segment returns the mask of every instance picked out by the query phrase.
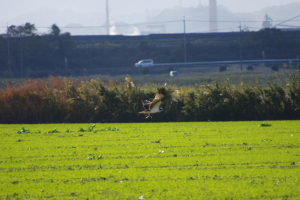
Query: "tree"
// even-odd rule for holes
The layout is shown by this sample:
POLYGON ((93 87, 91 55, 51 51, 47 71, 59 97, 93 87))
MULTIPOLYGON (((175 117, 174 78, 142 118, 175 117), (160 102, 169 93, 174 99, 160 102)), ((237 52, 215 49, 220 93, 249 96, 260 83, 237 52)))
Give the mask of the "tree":
POLYGON ((52 39, 52 41, 54 41, 55 48, 58 48, 59 50, 59 54, 62 56, 66 57, 70 52, 73 46, 73 38, 72 40, 71 35, 69 32, 63 33, 61 35, 61 31, 59 27, 55 24, 54 23, 51 27, 50 35, 52 39))
POLYGON ((55 24, 54 23, 51 27, 51 33, 49 33, 55 37, 59 37, 60 35, 60 28, 55 24))
POLYGON ((33 63, 31 59, 35 56, 33 47, 35 46, 36 32, 35 24, 27 23, 22 25, 17 26, 13 25, 9 27, 8 28, 7 33, 8 31, 8 36, 12 38, 9 42, 8 44, 10 48, 10 68, 13 69, 18 69, 18 72, 21 71, 21 75, 23 76, 24 68, 24 66, 29 67, 28 63, 32 64, 33 63), (26 37, 26 40, 21 38, 26 37), (20 65, 21 65, 21 69, 20 70, 20 65))
POLYGON ((253 32, 247 33, 247 34, 243 43, 244 48, 248 51, 252 50, 252 53, 255 53, 257 57, 261 57, 261 52, 263 51, 269 56, 265 59, 278 58, 290 58, 290 55, 294 55, 296 58, 296 53, 299 48, 299 42, 296 40, 295 35, 287 36, 284 32, 279 29, 273 28, 265 28, 267 29, 262 29, 257 32, 253 32))
POLYGON ((71 52, 74 43, 70 33, 69 32, 63 33, 61 33, 61 31, 59 27, 55 24, 53 24, 50 28, 50 34, 48 35, 49 41, 48 45, 51 50, 52 58, 54 62, 55 59, 55 63, 52 64, 55 65, 59 67, 62 67, 64 64, 65 58, 68 58, 71 52))
POLYGON ((13 25, 8 28, 8 33, 10 37, 28 36, 36 36, 36 32, 35 34, 36 29, 34 24, 27 23, 24 25, 17 26, 13 25))

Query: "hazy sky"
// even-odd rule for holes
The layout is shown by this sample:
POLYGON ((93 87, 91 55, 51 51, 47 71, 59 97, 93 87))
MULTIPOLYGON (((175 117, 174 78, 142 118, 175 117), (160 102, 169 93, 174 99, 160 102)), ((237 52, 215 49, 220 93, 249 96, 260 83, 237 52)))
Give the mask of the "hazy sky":
MULTIPOLYGON (((10 25, 12 24, 19 25, 28 22, 35 24, 38 26, 49 26, 54 23, 64 26, 70 23, 78 22, 84 26, 96 25, 96 22, 92 22, 92 20, 86 21, 84 17, 94 12, 92 19, 98 18, 97 25, 105 23, 105 6, 106 0, 0 0, 0 26, 1 28, 0 33, 4 31, 7 23, 10 25), (36 17, 39 15, 34 13, 43 13, 45 9, 49 11, 47 17, 36 17), (68 13, 68 11, 72 11, 72 13, 79 13, 77 14, 61 15, 61 13, 68 13), (53 20, 51 15, 53 11, 53 20)), ((110 0, 110 5, 111 19, 113 20, 122 21, 129 23, 136 21, 145 21, 147 17, 141 17, 148 9, 148 12, 157 14, 162 10, 168 8, 173 8, 180 5, 184 7, 195 7, 199 5, 208 6, 208 0, 110 0), (131 22, 124 21, 130 17, 126 18, 125 15, 130 15, 131 22)), ((294 2, 300 3, 300 0, 217 0, 217 5, 223 5, 235 13, 244 12, 250 13, 255 11, 259 11, 268 6, 276 6, 285 5, 294 2)))
MULTIPOLYGON (((105 4, 106 0, 1 0, 0 13, 1 18, 0 21, 7 21, 17 16, 31 12, 37 11, 42 8, 50 8, 61 11, 72 10, 80 12, 105 12, 105 4)), ((181 3, 183 7, 198 6, 200 2, 203 5, 208 5, 208 0, 109 0, 112 14, 124 14, 137 13, 143 12, 147 9, 157 9, 161 10, 165 8, 171 8, 177 6, 181 3)), ((294 2, 300 2, 300 0, 217 0, 218 5, 223 5, 230 9, 233 12, 251 12, 260 10, 267 6, 278 5, 276 6, 283 5, 294 2)))

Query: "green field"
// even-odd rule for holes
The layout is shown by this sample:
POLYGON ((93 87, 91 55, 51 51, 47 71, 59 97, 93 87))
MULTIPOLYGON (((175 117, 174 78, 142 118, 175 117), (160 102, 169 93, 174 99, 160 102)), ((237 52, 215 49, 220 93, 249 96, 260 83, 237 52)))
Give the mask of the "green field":
POLYGON ((94 124, 64 124, 14 125, 0 125, 0 199, 172 199, 300 199, 300 121, 268 121, 264 122, 266 126, 261 126, 262 122, 253 121, 249 122, 216 122, 168 123, 94 124))

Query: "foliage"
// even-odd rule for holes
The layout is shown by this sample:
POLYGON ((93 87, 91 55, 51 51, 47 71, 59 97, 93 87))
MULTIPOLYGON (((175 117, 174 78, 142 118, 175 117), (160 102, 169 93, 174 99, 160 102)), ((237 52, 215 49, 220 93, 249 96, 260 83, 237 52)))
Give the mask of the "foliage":
POLYGON ((65 60, 63 59, 68 58, 72 48, 73 48, 73 41, 71 38, 71 36, 69 32, 61 34, 60 28, 55 24, 54 23, 51 27, 51 31, 49 36, 48 34, 48 38, 50 42, 53 53, 56 49, 57 50, 54 56, 60 59, 61 60, 65 60))
POLYGON ((271 85, 269 82, 267 88, 263 88, 257 83, 256 87, 243 84, 241 79, 241 90, 229 85, 228 79, 221 86, 216 82, 212 85, 206 84, 201 87, 197 86, 195 91, 191 92, 183 98, 186 100, 184 102, 185 106, 183 112, 189 120, 215 120, 219 121, 230 120, 252 120, 275 119, 299 119, 299 98, 296 98, 298 103, 294 104, 291 101, 292 98, 296 97, 295 93, 290 94, 293 89, 289 88, 293 85, 297 92, 299 91, 299 80, 295 76, 299 77, 300 71, 291 75, 289 80, 294 84, 287 84, 287 88, 283 88, 275 84, 271 85))
POLYGON ((272 65, 271 70, 275 71, 279 71, 279 67, 277 66, 273 66, 272 65))
POLYGON ((34 24, 26 23, 25 25, 15 26, 16 25, 11 25, 8 29, 8 33, 10 37, 19 37, 20 35, 23 36, 33 36, 37 35, 34 33, 37 31, 34 24))
MULTIPOLYGON (((71 36, 70 33, 62 33, 59 27, 55 24, 51 25, 50 29, 48 34, 41 35, 37 35, 34 24, 27 23, 18 27, 14 25, 9 28, 10 40, 10 50, 11 68, 15 77, 20 77, 20 41, 19 34, 20 30, 24 30, 22 35, 23 51, 23 61, 24 69, 29 67, 34 73, 29 74, 33 77, 40 77, 51 74, 59 74, 63 76, 68 75, 82 75, 83 68, 89 70, 102 68, 105 73, 110 74, 108 68, 134 68, 134 63, 145 58, 149 58, 154 59, 155 63, 161 63, 184 62, 184 49, 181 34, 172 34, 141 36, 71 36), (65 58, 68 58, 68 69, 72 69, 72 71, 60 71, 66 68, 65 58)), ((255 32, 242 32, 242 43, 243 59, 247 60, 256 59, 262 59, 261 51, 265 51, 266 59, 287 59, 296 58, 299 54, 300 50, 299 39, 299 32, 284 32, 278 29, 266 29, 255 32)), ((234 60, 240 60, 240 47, 239 43, 240 33, 215 33, 202 34, 186 34, 187 44, 186 43, 187 59, 188 62, 234 60)), ((0 70, 3 71, 8 68, 7 56, 7 37, 0 37, 0 70)), ((111 75, 119 74, 119 70, 114 70, 111 75)), ((145 70, 144 74, 149 73, 145 70)), ((139 73, 144 71, 140 70, 139 73)))
POLYGON ((142 68, 142 73, 143 75, 148 74, 150 74, 150 72, 148 68, 142 68))
POLYGON ((253 71, 253 66, 252 65, 248 65, 246 69, 249 71, 253 71))
POLYGON ((271 124, 261 123, 260 126, 266 127, 271 126, 271 124))
POLYGON ((223 72, 227 70, 227 66, 223 65, 219 67, 219 72, 223 72))
POLYGON ((13 78, 13 72, 10 70, 5 70, 2 75, 2 78, 6 79, 13 78))
MULTIPOLYGON (((175 85, 171 87, 166 87, 166 94, 164 103, 162 104, 164 111, 158 114, 154 114, 154 118, 145 120, 143 115, 136 114, 143 109, 140 99, 153 99, 159 87, 155 85, 146 86, 142 87, 135 84, 132 78, 128 76, 125 82, 117 85, 112 81, 108 83, 104 84, 100 79, 87 81, 78 81, 71 79, 50 76, 47 80, 36 79, 27 81, 21 84, 9 85, 5 88, 0 90, 0 123, 57 123, 70 122, 74 123, 83 122, 141 122, 146 121, 150 122, 159 121, 205 121, 209 120, 218 121, 241 120, 252 120, 299 119, 300 113, 300 86, 299 79, 300 71, 286 77, 286 86, 282 87, 276 84, 267 83, 268 87, 262 88, 257 81, 256 86, 245 85, 241 79, 240 88, 230 85, 229 80, 225 78, 225 83, 220 84, 216 81, 212 84, 205 83, 201 85, 196 84, 194 88, 183 87, 177 88, 175 85)), ((89 130, 94 129, 90 127, 89 130)))
POLYGON ((82 133, 76 131, 81 127, 88 127, 93 124, 62 124, 6 125, 0 124, 0 168, 0 199, 171 199, 300 199, 300 194, 299 151, 300 153, 299 121, 263 121, 273 125, 266 128, 256 126, 262 122, 254 121, 244 122, 207 122, 167 123, 95 124, 94 131, 82 133), (15 131, 24 130, 31 130, 31 134, 15 134, 15 131), (70 129, 71 132, 47 132, 54 129, 61 130, 70 129), (99 131, 108 129, 115 126, 120 131, 99 131))
MULTIPOLYGON (((38 35, 35 33, 36 29, 34 24, 27 23, 24 25, 17 26, 13 25, 8 28, 9 40, 10 68, 16 78, 21 76, 20 70, 21 62, 20 56, 21 54, 21 48, 23 55, 23 63, 24 69, 30 69, 33 71, 40 70, 57 70, 65 68, 65 58, 69 57, 74 44, 72 39, 70 33, 60 33, 59 27, 54 24, 50 28, 50 34, 38 35)), ((3 71, 7 68, 7 61, 8 53, 7 49, 8 45, 7 42, 7 38, 2 37, 0 40, 0 70, 3 71)), ((27 75, 31 75, 31 73, 27 73, 27 75)), ((47 72, 47 76, 50 74, 47 72)))
POLYGON ((265 57, 267 59, 290 58, 296 58, 298 54, 297 51, 299 52, 298 47, 299 41, 296 40, 296 34, 287 35, 279 29, 273 28, 265 28, 267 29, 262 29, 257 32, 250 32, 245 35, 243 43, 244 55, 248 54, 252 55, 251 57, 261 57, 261 52, 264 51, 265 57), (289 52, 295 52, 291 54, 289 52))

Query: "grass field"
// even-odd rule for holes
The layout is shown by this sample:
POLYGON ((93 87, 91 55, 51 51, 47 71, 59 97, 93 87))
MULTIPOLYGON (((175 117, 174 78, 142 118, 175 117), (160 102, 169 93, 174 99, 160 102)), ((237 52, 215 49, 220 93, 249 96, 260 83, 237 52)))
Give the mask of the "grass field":
MULTIPOLYGON (((256 85, 255 79, 257 79, 259 83, 262 87, 267 87, 268 80, 272 84, 285 85, 285 80, 287 76, 288 72, 275 72, 255 71, 251 72, 249 71, 245 71, 241 72, 237 70, 236 71, 218 72, 198 72, 193 68, 186 69, 182 68, 177 71, 180 73, 180 77, 170 77, 169 73, 158 75, 132 75, 132 78, 136 85, 142 85, 140 86, 150 85, 154 83, 158 85, 164 85, 165 83, 169 86, 176 85, 179 87, 183 86, 190 87, 194 87, 196 83, 200 85, 203 84, 204 81, 208 83, 212 83, 214 79, 219 83, 223 83, 226 78, 230 78, 229 79, 230 84, 239 87, 242 79, 245 84, 252 85, 256 85)), ((123 83, 125 80, 126 75, 113 76, 105 75, 91 75, 83 77, 70 77, 74 80, 80 81, 83 80, 88 80, 100 78, 104 83, 109 83, 110 80, 113 80, 116 84, 123 83)), ((17 83, 22 83, 28 79, 0 79, 0 89, 5 87, 8 84, 13 85, 17 83)))
POLYGON ((0 125, 0 199, 148 199, 300 199, 300 121, 269 121, 263 122, 252 121, 250 122, 210 122, 188 123, 146 123, 124 124, 94 124, 67 124, 9 125, 0 125))

